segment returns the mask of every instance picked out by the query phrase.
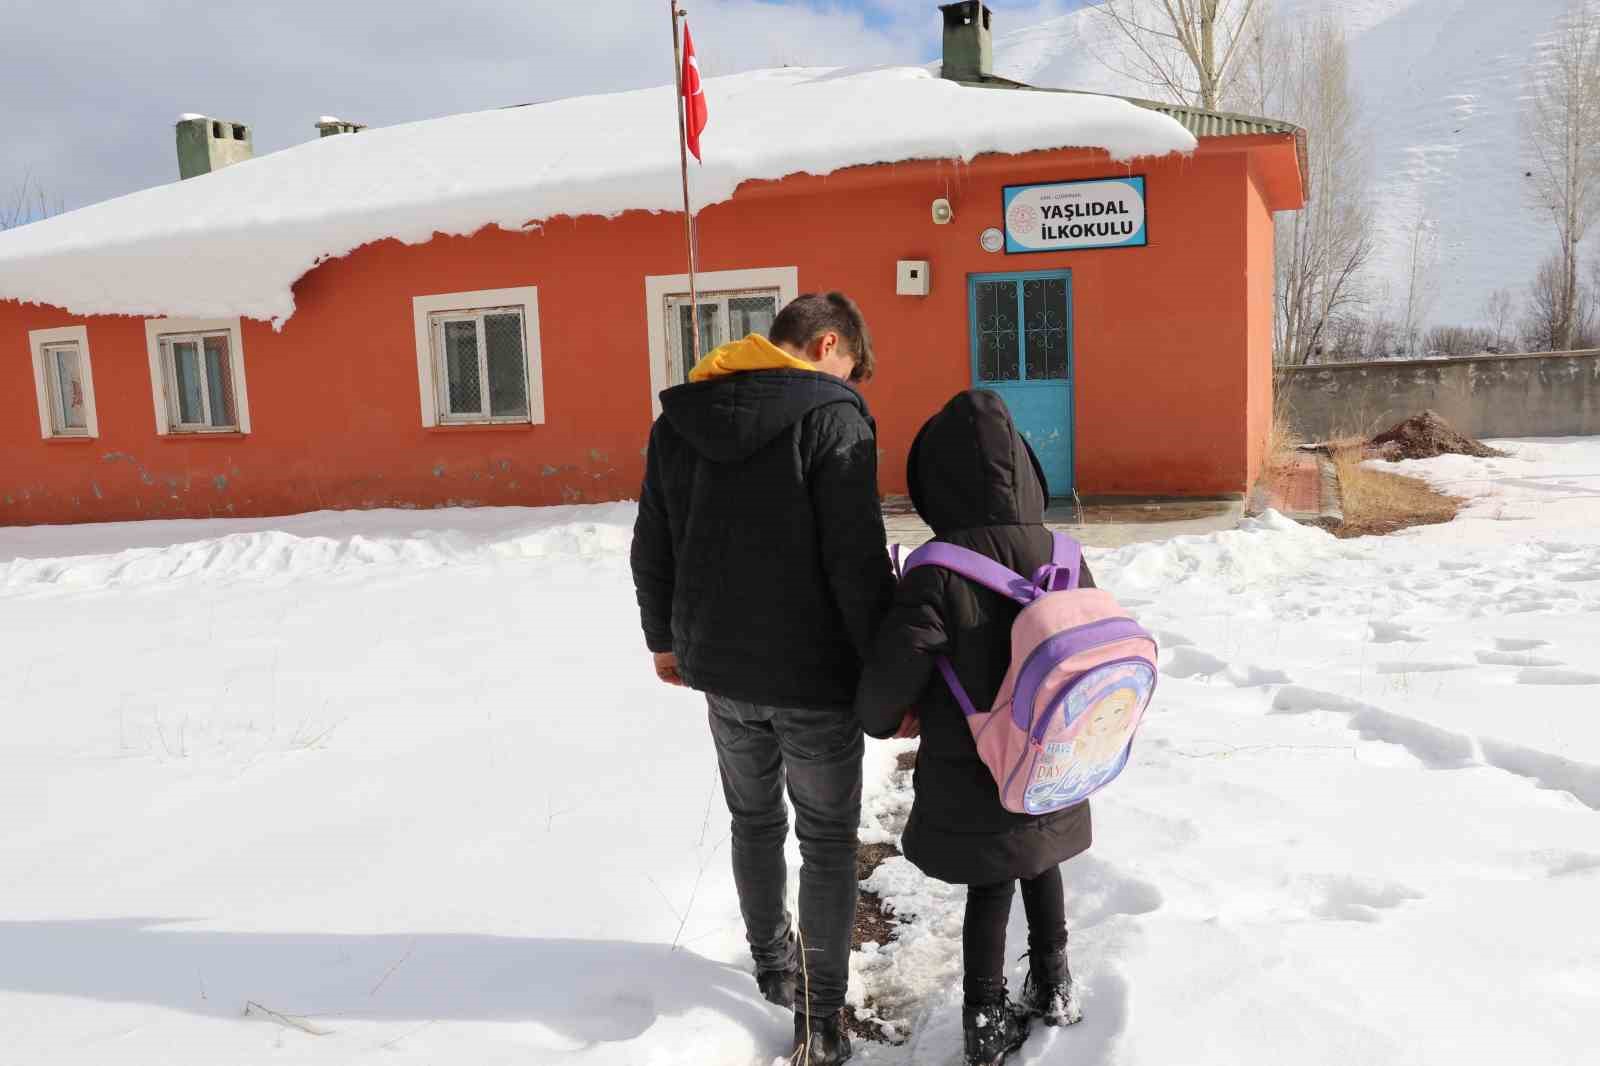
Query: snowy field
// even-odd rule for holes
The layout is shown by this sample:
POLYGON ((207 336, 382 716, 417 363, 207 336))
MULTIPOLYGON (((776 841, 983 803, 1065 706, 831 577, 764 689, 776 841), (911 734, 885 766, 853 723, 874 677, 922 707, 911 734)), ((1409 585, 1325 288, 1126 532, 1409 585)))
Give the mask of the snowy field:
MULTIPOLYGON (((529 1063, 767 1066, 786 1049, 790 1018, 754 994, 727 865, 727 827, 699 699, 656 683, 638 634, 626 561, 632 506, 594 508, 321 514, 288 519, 0 530, 0 1060, 8 1064, 529 1063)), ((1592 1064, 1600 1020, 1600 439, 1511 442, 1509 459, 1444 459, 1405 465, 1474 501, 1454 524, 1347 543, 1270 517, 1238 531, 1093 554, 1096 571, 1163 638, 1163 683, 1131 769, 1096 805, 1096 846, 1066 866, 1074 965, 1089 994, 1081 1026, 1037 1032, 1017 1061, 1038 1064, 1592 1064)), ((910 1034, 904 1046, 862 1048, 862 1062, 940 1066, 959 1062, 959 893, 891 859, 872 882, 909 919, 898 942, 857 957, 856 986, 910 1034)), ((869 748, 867 835, 880 837, 908 801, 888 743, 869 748)))

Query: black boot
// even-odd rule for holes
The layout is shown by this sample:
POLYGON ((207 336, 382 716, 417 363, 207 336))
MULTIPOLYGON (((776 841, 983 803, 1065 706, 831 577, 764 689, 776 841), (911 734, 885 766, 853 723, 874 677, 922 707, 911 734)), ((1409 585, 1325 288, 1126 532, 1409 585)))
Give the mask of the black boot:
POLYGON ((1078 989, 1070 974, 1066 945, 1047 952, 1030 952, 1030 970, 1022 991, 1022 1006, 1031 1016, 1038 1017, 1048 1026, 1060 1026, 1074 1024, 1081 1020, 1082 1013, 1078 989))
POLYGON ((793 1008, 798 996, 801 977, 795 937, 791 932, 786 939, 786 958, 781 965, 774 967, 758 967, 755 976, 762 995, 771 1003, 786 1008, 793 1008))
POLYGON ((826 1016, 808 1015, 803 1011, 795 1013, 794 1050, 787 1061, 794 1066, 838 1066, 851 1058, 853 1050, 848 1034, 844 1028, 842 1011, 826 1016))
POLYGON ((1008 1001, 1004 978, 994 982, 987 982, 982 994, 976 997, 968 994, 963 1009, 964 1044, 967 1066, 999 1066, 1008 1055, 1020 1048, 1026 1039, 1031 1023, 1026 1011, 1008 1001))

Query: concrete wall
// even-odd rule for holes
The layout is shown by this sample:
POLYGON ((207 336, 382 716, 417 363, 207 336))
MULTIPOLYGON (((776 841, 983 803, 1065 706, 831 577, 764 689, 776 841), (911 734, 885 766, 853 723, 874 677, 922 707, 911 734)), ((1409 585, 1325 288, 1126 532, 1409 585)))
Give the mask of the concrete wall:
POLYGON ((1571 353, 1491 356, 1279 368, 1278 393, 1294 429, 1306 439, 1319 440, 1347 433, 1380 431, 1423 409, 1435 410, 1462 432, 1477 437, 1600 435, 1600 350, 1571 353))

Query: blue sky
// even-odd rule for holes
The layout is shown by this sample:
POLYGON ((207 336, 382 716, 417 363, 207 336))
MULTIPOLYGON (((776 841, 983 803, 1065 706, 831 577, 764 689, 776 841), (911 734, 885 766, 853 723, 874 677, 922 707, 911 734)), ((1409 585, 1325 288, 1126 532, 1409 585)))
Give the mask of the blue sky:
MULTIPOLYGON (((667 11, 661 0, 453 0, 448 4, 416 4, 384 0, 98 0, 3 0, 5 30, 0 42, 0 197, 27 174, 71 208, 176 179, 173 121, 185 111, 251 124, 258 154, 316 137, 313 122, 324 113, 380 125, 524 102, 664 83, 672 77, 667 11)), ((783 0, 681 0, 689 11, 703 68, 710 75, 779 64, 830 65, 928 61, 938 54, 940 25, 934 0, 783 0)), ((1023 26, 1080 6, 1085 0, 993 0, 996 31, 1023 26)))

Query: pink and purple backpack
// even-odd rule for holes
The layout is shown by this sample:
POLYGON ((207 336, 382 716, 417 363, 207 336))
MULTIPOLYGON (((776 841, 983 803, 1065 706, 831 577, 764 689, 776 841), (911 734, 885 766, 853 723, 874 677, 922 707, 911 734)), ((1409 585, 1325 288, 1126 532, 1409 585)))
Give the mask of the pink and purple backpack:
POLYGON ((940 566, 1024 605, 1013 625, 1011 663, 991 710, 979 711, 971 702, 947 657, 937 663, 972 731, 980 756, 998 783, 1002 807, 1018 814, 1043 815, 1080 802, 1116 778, 1129 760, 1134 736, 1155 689, 1157 642, 1104 590, 1078 588, 1082 556, 1079 542, 1057 533, 1052 560, 1027 579, 975 551, 936 541, 915 550, 904 563, 907 572, 920 566, 940 566))

